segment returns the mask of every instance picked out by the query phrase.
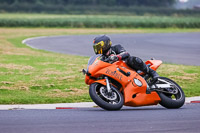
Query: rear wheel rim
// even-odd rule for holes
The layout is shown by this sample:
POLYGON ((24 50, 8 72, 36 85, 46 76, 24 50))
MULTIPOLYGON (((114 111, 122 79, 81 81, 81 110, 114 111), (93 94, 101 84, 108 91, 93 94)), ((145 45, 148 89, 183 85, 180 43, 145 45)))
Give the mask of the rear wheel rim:
POLYGON ((173 81, 166 79, 162 79, 170 83, 171 85, 171 87, 165 90, 170 91, 171 91, 175 94, 162 93, 164 94, 168 97, 172 99, 173 100, 178 100, 183 98, 183 94, 181 88, 173 81))

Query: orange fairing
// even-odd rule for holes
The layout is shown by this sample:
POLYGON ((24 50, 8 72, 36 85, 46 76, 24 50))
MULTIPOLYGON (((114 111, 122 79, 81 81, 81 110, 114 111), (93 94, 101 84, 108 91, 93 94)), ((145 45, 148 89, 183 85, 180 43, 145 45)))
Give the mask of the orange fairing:
POLYGON ((89 73, 91 73, 94 77, 94 74, 96 78, 97 77, 101 75, 97 75, 96 72, 107 67, 111 66, 112 64, 107 63, 102 61, 98 59, 96 59, 93 64, 89 66, 89 73))
POLYGON ((95 80, 90 78, 87 74, 85 78, 85 83, 89 85, 95 82, 95 80))
POLYGON ((141 76, 137 75, 138 76, 134 77, 130 84, 127 85, 126 89, 124 89, 124 105, 129 106, 140 106, 151 105, 155 105, 159 103, 160 102, 160 98, 156 92, 152 92, 149 94, 147 94, 147 84, 146 82, 141 76), (136 85, 135 81, 133 80, 139 80, 142 84, 142 86, 140 86, 136 85))
POLYGON ((134 84, 129 84, 125 90, 124 88, 124 105, 129 106, 136 106, 134 107, 138 106, 153 105, 157 105, 160 101, 161 100, 157 93, 155 92, 151 92, 150 94, 146 94, 146 88, 147 90, 146 86, 139 87, 139 88, 132 85, 134 84))
POLYGON ((85 81, 85 83, 89 85, 95 82, 94 78, 97 78, 103 74, 98 72, 100 71, 100 70, 112 65, 112 64, 107 63, 102 61, 97 58, 96 58, 94 62, 94 63, 89 66, 88 67, 89 72, 88 70, 89 75, 86 74, 85 81))

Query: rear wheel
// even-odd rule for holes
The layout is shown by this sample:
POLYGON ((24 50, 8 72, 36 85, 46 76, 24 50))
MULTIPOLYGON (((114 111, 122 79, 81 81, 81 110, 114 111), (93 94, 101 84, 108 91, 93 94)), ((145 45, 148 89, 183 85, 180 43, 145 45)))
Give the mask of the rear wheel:
POLYGON ((103 85, 98 83, 94 83, 90 85, 89 92, 90 96, 95 103, 102 108, 106 110, 120 110, 122 107, 124 103, 124 100, 122 95, 120 91, 116 89, 112 89, 112 92, 108 93, 106 86, 103 85))
POLYGON ((185 102, 185 97, 184 93, 182 89, 177 83, 170 79, 163 77, 159 77, 158 82, 157 80, 156 84, 161 84, 166 83, 170 84, 170 87, 168 88, 164 88, 162 91, 164 92, 158 91, 157 91, 161 99, 161 100, 160 104, 165 107, 171 109, 173 109, 182 107, 185 102))

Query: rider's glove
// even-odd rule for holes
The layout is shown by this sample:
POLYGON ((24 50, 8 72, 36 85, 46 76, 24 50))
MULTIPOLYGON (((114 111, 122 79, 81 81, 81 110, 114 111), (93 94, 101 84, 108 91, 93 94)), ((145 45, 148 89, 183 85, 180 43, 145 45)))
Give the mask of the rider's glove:
POLYGON ((110 58, 111 61, 118 61, 119 59, 120 58, 116 55, 111 55, 110 58))

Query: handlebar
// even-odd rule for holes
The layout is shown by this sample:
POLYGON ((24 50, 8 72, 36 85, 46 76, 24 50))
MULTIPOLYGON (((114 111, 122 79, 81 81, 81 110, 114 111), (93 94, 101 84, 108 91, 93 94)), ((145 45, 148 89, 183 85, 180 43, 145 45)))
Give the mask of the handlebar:
POLYGON ((109 62, 110 60, 109 56, 108 58, 105 59, 104 62, 109 62))
POLYGON ((111 56, 108 57, 102 61, 107 62, 111 64, 117 61, 114 61, 109 58, 111 56))

